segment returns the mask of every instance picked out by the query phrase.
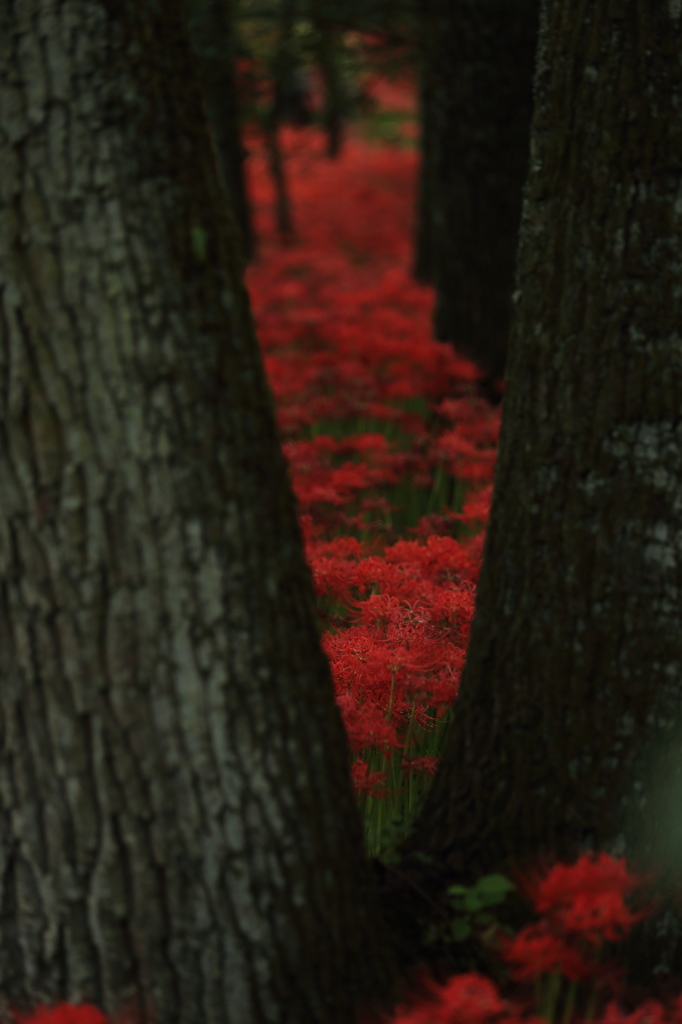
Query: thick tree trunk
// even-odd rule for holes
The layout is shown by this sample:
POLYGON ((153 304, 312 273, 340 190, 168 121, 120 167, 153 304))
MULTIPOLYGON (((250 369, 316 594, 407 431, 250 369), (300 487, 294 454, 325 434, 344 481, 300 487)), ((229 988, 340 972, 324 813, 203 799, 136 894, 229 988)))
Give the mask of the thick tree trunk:
POLYGON ((503 372, 509 328, 514 270, 523 185, 528 167, 529 128, 532 109, 532 84, 538 17, 538 0, 429 0, 426 33, 431 42, 426 58, 432 77, 434 167, 432 209, 435 238, 434 282, 436 287, 435 337, 450 342, 496 377, 503 372))
MULTIPOLYGON (((529 175, 525 193, 506 396, 494 498, 469 652, 446 751, 409 848, 431 851, 461 877, 526 866, 542 854, 566 860, 591 847, 627 855, 633 865, 667 872, 665 885, 680 884, 682 799, 682 426, 682 289, 678 281, 682 264, 682 17, 680 4, 643 5, 631 0, 544 0, 529 175)), ((625 953, 631 980, 650 989, 668 982, 682 989, 682 930, 679 913, 668 900, 654 923, 639 927, 625 953)))
POLYGON ((0 139, 0 989, 4 1003, 90 999, 113 1013, 128 1003, 140 1021, 219 1023, 353 1021, 356 1003, 391 992, 394 967, 377 912, 349 775, 346 743, 317 629, 313 594, 241 274, 235 232, 218 178, 180 3, 19 0, 0 6, 0 100, 4 111, 0 139))
POLYGON ((244 151, 241 142, 237 93, 234 69, 235 51, 234 19, 231 0, 185 0, 188 11, 191 43, 197 57, 202 86, 206 99, 208 116, 216 148, 221 173, 241 234, 242 248, 245 259, 250 260, 254 253, 253 230, 243 171, 244 151))

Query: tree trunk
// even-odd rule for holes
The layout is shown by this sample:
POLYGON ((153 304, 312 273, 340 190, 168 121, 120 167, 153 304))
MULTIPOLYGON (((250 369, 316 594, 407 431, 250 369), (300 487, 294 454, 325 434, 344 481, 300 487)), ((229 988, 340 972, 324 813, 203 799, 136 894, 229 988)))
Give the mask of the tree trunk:
POLYGON ((434 190, 434 148, 432 78, 428 61, 424 59, 420 72, 419 110, 420 130, 420 162, 417 197, 416 231, 415 236, 413 274, 417 281, 427 284, 433 283, 435 255, 434 250, 433 200, 434 190))
POLYGON ((294 27, 296 12, 296 0, 284 0, 279 11, 277 45, 272 64, 273 90, 273 99, 269 110, 265 113, 264 134, 275 195, 275 207, 277 228, 283 242, 290 243, 296 238, 293 217, 285 170, 285 163, 280 144, 279 127, 284 120, 296 120, 300 112, 300 90, 296 75, 297 63, 295 50, 294 27))
POLYGON ((569 861, 580 851, 599 849, 626 855, 633 866, 661 871, 663 908, 654 920, 636 930, 623 955, 632 983, 651 988, 682 987, 682 929, 679 912, 665 895, 682 880, 682 631, 679 624, 682 581, 682 339, 682 287, 682 177, 682 16, 680 3, 643 5, 631 0, 544 0, 536 81, 530 171, 525 193, 504 414, 493 505, 468 657, 445 754, 409 847, 441 857, 461 878, 526 866, 542 855, 569 861))
POLYGON ((235 49, 234 19, 231 0, 185 0, 189 11, 189 25, 191 42, 197 58, 202 87, 206 98, 208 116, 216 148, 221 173, 241 234, 243 255, 247 261, 254 255, 254 236, 243 172, 244 152, 241 142, 237 93, 234 69, 235 49))
POLYGON ((327 138, 327 155, 331 158, 335 158, 340 154, 343 140, 343 117, 345 108, 344 87, 337 54, 337 33, 328 19, 323 15, 314 18, 314 24, 318 34, 317 57, 325 89, 325 103, 323 113, 323 123, 327 138))
POLYGON ((0 97, 3 113, 0 155, 0 672, 0 1009, 59 999, 95 1001, 111 1014, 128 1005, 140 1021, 217 1023, 354 1021, 357 1003, 391 994, 395 969, 376 906, 348 769, 347 747, 316 625, 314 599, 237 255, 235 230, 220 186, 180 3, 23 0, 0 6, 0 97))
POLYGON ((433 215, 435 236, 434 280, 436 291, 434 330, 438 340, 449 341, 495 377, 503 372, 510 319, 513 278, 523 186, 528 167, 529 128, 532 109, 532 81, 537 33, 539 0, 430 0, 426 33, 432 42, 426 57, 432 76, 434 153, 433 215))

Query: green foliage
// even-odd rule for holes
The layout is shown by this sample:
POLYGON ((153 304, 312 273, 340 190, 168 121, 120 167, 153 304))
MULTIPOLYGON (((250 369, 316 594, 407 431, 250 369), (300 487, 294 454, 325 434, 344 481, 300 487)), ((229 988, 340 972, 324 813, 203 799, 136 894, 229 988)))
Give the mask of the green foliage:
POLYGON ((455 916, 450 925, 434 924, 430 925, 425 936, 425 941, 430 944, 437 941, 446 942, 462 942, 496 922, 496 917, 487 909, 504 902, 508 894, 517 888, 510 880, 499 874, 491 874, 480 878, 475 885, 470 887, 454 884, 446 889, 450 904, 455 916))
POLYGON ((192 250, 195 257, 199 262, 206 262, 208 246, 208 234, 202 226, 198 225, 193 225, 191 229, 191 240, 192 250))

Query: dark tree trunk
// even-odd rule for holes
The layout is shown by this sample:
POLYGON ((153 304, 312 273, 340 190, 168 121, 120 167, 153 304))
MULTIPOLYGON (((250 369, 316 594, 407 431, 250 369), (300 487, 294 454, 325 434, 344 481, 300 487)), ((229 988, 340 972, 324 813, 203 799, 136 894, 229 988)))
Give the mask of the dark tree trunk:
POLYGON ((273 99, 270 108, 266 113, 264 126, 265 140, 275 194, 275 208, 277 228, 283 241, 290 242, 294 239, 295 231, 283 156, 279 136, 279 126, 284 121, 299 121, 302 113, 300 106, 300 90, 296 75, 297 65, 295 52, 294 25, 296 13, 296 0, 283 0, 279 14, 278 39, 272 67, 273 83, 273 99))
POLYGON ((394 963, 379 919, 348 770, 348 751, 317 629, 313 592, 241 273, 235 231, 219 180, 180 3, 27 0, 0 5, 0 100, 5 113, 0 138, 0 712, 0 1008, 59 999, 94 1001, 113 1014, 128 1003, 140 1021, 216 1024, 353 1021, 357 1004, 392 991, 394 963))
POLYGON ((328 20, 321 16, 315 18, 314 23, 318 33, 317 57, 325 88, 325 103, 323 113, 323 123, 327 138, 327 154, 331 159, 340 155, 343 139, 344 89, 337 54, 337 34, 328 20))
POLYGON ((434 167, 432 209, 435 238, 434 282, 436 287, 435 337, 450 342, 496 377, 503 372, 510 320, 511 298, 523 185, 528 167, 529 128, 532 109, 532 83, 538 20, 538 0, 429 0, 427 34, 430 44, 426 58, 432 77, 434 167))
POLYGON ((424 59, 420 74, 419 109, 420 131, 420 162, 417 197, 417 208, 413 274, 416 280, 422 283, 429 284, 433 282, 435 254, 434 249, 433 201, 434 189, 434 148, 432 78, 429 62, 424 59))
POLYGON ((295 235, 291 206, 287 184, 284 159, 280 142, 278 121, 274 115, 270 114, 266 119, 265 128, 265 141, 269 164, 275 195, 275 216, 277 229, 283 242, 288 243, 294 241, 295 235))
POLYGON ((197 58, 202 86, 206 99, 208 116, 217 152, 221 173, 241 234, 243 255, 247 261, 254 255, 254 236, 244 177, 244 152, 241 141, 238 102, 234 67, 235 55, 235 39, 233 14, 231 0, 186 0, 189 16, 190 39, 197 58))
MULTIPOLYGON (((642 5, 634 0, 543 0, 530 169, 525 192, 504 414, 494 498, 469 653, 444 756, 409 848, 431 851, 462 878, 526 865, 542 855, 567 861, 588 848, 628 855, 631 865, 663 871, 662 895, 679 882, 682 859, 682 499, 682 289, 678 280, 682 263, 682 63, 681 4, 642 5)), ((682 989, 682 930, 679 913, 666 897, 661 914, 636 931, 624 954, 631 982, 656 990, 668 981, 682 989)))

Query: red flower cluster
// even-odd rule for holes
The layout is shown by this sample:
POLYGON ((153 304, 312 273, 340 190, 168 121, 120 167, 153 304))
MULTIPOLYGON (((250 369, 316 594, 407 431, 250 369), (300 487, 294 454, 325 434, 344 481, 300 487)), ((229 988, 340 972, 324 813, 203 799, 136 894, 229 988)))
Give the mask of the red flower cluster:
MULTIPOLYGON (((324 156, 324 141, 315 129, 284 129, 282 137, 298 235, 293 247, 277 242, 274 227, 274 196, 265 153, 254 135, 249 163, 250 190, 254 203, 262 256, 246 271, 249 289, 318 597, 337 698, 355 757, 352 775, 358 793, 384 794, 387 773, 368 764, 369 752, 403 750, 405 770, 433 773, 437 758, 418 743, 455 699, 468 638, 483 538, 472 536, 487 520, 500 414, 475 394, 476 367, 431 338, 432 290, 415 283, 410 274, 416 152, 373 145, 351 136, 342 160, 330 161, 324 156), (404 531, 396 527, 396 491, 403 486, 428 494, 443 479, 465 481, 469 496, 461 513, 444 506, 426 510, 412 532, 422 540, 399 539, 404 531), (468 528, 468 540, 455 540, 454 531, 468 528)), ((400 99, 393 86, 388 91, 394 104, 400 99)))
MULTIPOLYGON (((630 874, 624 860, 617 860, 603 852, 596 855, 584 854, 574 865, 557 864, 543 877, 520 882, 542 920, 527 926, 513 939, 503 935, 498 943, 499 952, 512 969, 511 978, 520 983, 535 981, 540 1015, 527 1014, 525 999, 504 1001, 492 981, 474 974, 455 975, 445 986, 428 985, 430 998, 400 1009, 390 1024, 458 1024, 462 1021, 479 1021, 494 1024, 528 1024, 554 1020, 559 991, 556 982, 562 978, 572 983, 562 1015, 565 1022, 572 1020, 577 982, 592 978, 595 993, 600 982, 618 987, 618 975, 597 961, 595 953, 605 940, 620 941, 626 937, 634 923, 644 917, 650 910, 634 913, 626 906, 625 897, 649 879, 630 874)), ((599 1024, 681 1024, 682 1020, 682 996, 668 1010, 651 999, 630 1015, 623 1014, 615 1000, 608 1002, 599 1024)), ((589 1023, 594 1009, 593 999, 586 1015, 589 1023)))

